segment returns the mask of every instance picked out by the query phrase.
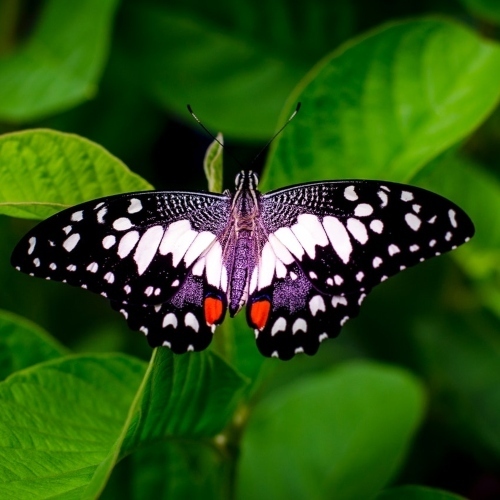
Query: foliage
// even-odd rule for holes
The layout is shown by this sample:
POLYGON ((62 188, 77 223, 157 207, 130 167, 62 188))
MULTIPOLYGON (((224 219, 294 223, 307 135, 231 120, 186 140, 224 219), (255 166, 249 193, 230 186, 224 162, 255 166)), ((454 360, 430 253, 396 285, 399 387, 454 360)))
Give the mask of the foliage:
MULTIPOLYGON (((127 0, 40 1, 38 10, 23 9, 19 0, 0 3, 0 157, 0 340, 1 348, 0 494, 1 498, 297 498, 454 500, 464 497, 486 499, 500 493, 500 447, 500 181, 498 155, 500 78, 499 7, 491 0, 423 2, 414 11, 410 1, 389 6, 365 0, 259 2, 127 0), (85 292, 21 275, 8 266, 11 249, 34 219, 42 219, 69 205, 119 192, 152 189, 152 183, 164 189, 204 189, 203 155, 210 142, 184 108, 188 102, 210 130, 224 132, 226 148, 238 158, 255 153, 301 101, 302 110, 273 143, 261 176, 262 190, 315 179, 376 178, 420 185, 446 196, 464 208, 476 223, 475 239, 449 256, 437 258, 384 283, 365 301, 359 318, 348 323, 339 339, 325 343, 315 357, 298 357, 289 362, 262 359, 242 314, 222 326, 210 351, 176 356, 162 348, 150 353, 142 336, 130 332, 101 299, 85 292), (480 496, 487 479, 491 496, 480 496)), ((205 157, 205 170, 212 190, 222 190, 222 148, 215 142, 205 157)), ((227 166, 226 186, 236 169, 227 166)))

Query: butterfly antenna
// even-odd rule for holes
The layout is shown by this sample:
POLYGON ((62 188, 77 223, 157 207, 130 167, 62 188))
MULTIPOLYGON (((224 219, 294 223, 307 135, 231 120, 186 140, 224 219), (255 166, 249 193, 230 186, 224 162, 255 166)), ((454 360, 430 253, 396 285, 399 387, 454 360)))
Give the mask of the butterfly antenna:
POLYGON ((195 114, 192 109, 190 105, 188 103, 187 108, 188 110, 191 115, 207 134, 222 147, 227 154, 242 168, 243 168, 243 166, 239 160, 228 150, 225 148, 223 143, 215 136, 209 131, 201 121, 195 114))
POLYGON ((254 158, 251 163, 253 164, 262 154, 270 145, 273 141, 285 128, 288 124, 292 121, 299 111, 301 107, 301 102, 298 102, 295 110, 284 124, 271 138, 254 158))

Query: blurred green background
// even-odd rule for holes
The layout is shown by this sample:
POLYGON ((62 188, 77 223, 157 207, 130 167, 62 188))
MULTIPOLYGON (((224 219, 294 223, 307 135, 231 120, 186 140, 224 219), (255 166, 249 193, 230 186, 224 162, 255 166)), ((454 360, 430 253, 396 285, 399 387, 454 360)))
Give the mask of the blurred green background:
MULTIPOLYGON (((338 339, 324 343, 315 358, 299 357, 288 363, 265 363, 257 353, 252 333, 241 317, 225 326, 222 335, 229 342, 224 354, 229 363, 251 380, 247 406, 259 408, 243 440, 241 477, 236 488, 240 497, 284 497, 286 489, 250 492, 256 483, 272 484, 273 480, 251 466, 257 462, 268 471, 288 453, 286 432, 274 445, 266 433, 279 435, 273 415, 291 414, 289 425, 320 425, 290 395, 301 394, 302 380, 321 376, 347 361, 371 361, 403 368, 419 378, 426 394, 427 408, 414 410, 416 433, 391 474, 393 485, 414 483, 440 488, 477 500, 500 499, 500 111, 500 3, 494 0, 381 1, 357 0, 236 1, 86 0, 0 0, 0 133, 46 128, 80 135, 103 146, 158 189, 207 189, 202 167, 204 154, 211 141, 185 109, 188 102, 210 131, 223 133, 227 150, 246 167, 301 100, 302 111, 252 168, 262 174, 262 190, 310 180, 345 178, 377 178, 421 185, 448 197, 468 211, 478 230, 473 241, 450 256, 440 257, 401 274, 378 287, 364 303, 360 317, 348 323, 338 339), (269 445, 268 461, 257 453, 269 445)), ((12 247, 34 222, 1 215, 0 222, 0 308, 31 319, 76 353, 121 351, 148 360, 151 353, 142 335, 132 332, 103 299, 80 290, 22 275, 9 267, 12 247)), ((382 387, 365 385, 353 388, 353 411, 384 420, 374 407, 387 405, 382 387), (369 403, 370 407, 355 408, 356 401, 369 403)), ((106 494, 115 498, 134 461, 166 460, 171 452, 162 448, 122 462, 112 477, 106 494)), ((318 463, 309 483, 320 481, 329 458, 318 442, 310 464, 318 463)), ((225 154, 224 187, 229 189, 240 166, 225 154)), ((332 420, 330 441, 335 448, 345 423, 332 420)), ((376 472, 362 469, 344 482, 353 484, 376 472)), ((344 389, 357 381, 358 372, 345 375, 344 389)), ((311 414, 326 411, 312 396, 311 414)), ((345 491, 329 498, 365 498, 345 491)), ((311 497, 337 490, 324 486, 311 497)), ((0 185, 0 204, 10 201, 0 185)), ((307 442, 294 442, 297 450, 308 448, 307 442)))

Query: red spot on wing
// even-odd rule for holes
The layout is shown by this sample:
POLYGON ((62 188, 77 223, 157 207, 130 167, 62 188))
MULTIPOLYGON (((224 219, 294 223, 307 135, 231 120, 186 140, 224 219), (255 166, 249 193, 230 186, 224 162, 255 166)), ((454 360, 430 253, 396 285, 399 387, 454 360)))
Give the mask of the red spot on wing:
POLYGON ((261 331, 264 328, 268 320, 271 308, 271 302, 266 299, 262 299, 264 300, 259 300, 252 303, 249 316, 253 326, 261 331))
POLYGON ((206 297, 204 301, 204 313, 206 324, 211 325, 221 323, 224 316, 224 306, 223 302, 219 298, 213 297, 206 297))

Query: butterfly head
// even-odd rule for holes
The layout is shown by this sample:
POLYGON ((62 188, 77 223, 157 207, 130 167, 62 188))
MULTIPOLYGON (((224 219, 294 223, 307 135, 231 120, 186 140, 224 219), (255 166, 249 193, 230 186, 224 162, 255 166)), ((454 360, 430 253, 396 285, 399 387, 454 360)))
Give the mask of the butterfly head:
POLYGON ((256 173, 252 171, 245 171, 241 170, 236 176, 235 181, 235 187, 238 192, 243 189, 252 190, 256 190, 258 186, 258 177, 256 173))

